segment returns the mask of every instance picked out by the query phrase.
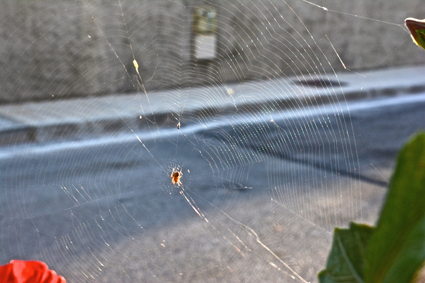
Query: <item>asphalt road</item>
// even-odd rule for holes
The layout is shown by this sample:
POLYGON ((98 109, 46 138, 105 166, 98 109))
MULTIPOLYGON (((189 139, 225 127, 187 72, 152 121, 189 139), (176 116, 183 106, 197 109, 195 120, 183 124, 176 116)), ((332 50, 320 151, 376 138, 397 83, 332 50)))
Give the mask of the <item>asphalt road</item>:
POLYGON ((229 282, 302 282, 315 281, 316 273, 324 266, 332 238, 333 226, 345 226, 352 220, 374 223, 391 174, 398 149, 416 131, 425 129, 425 95, 416 95, 406 99, 397 98, 354 103, 348 104, 350 111, 336 111, 332 106, 306 111, 284 112, 268 117, 253 115, 219 117, 205 128, 196 124, 180 129, 155 129, 151 132, 56 145, 25 145, 1 149, 0 182, 2 187, 0 193, 0 265, 14 258, 43 260, 70 282, 229 282), (181 186, 173 185, 170 176, 173 170, 182 171, 181 186))

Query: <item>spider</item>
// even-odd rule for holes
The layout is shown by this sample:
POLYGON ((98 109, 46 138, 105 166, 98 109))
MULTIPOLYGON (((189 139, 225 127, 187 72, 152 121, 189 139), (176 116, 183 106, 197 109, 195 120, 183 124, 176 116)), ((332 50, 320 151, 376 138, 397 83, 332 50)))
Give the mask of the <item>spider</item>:
POLYGON ((181 179, 183 175, 182 170, 181 168, 180 171, 178 171, 175 169, 173 169, 173 170, 170 177, 171 177, 171 181, 173 185, 177 185, 178 186, 182 185, 181 179))

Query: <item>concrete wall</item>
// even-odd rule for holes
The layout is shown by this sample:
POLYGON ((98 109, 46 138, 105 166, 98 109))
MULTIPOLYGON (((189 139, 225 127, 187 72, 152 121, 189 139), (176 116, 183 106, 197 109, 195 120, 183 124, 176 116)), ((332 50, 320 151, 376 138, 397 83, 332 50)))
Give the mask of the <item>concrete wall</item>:
POLYGON ((50 1, 5 0, 0 3, 0 102, 4 103, 64 98, 141 91, 145 88, 148 92, 168 88, 177 89, 194 85, 206 85, 298 75, 302 73, 321 74, 334 70, 340 71, 344 69, 330 43, 330 41, 349 70, 359 70, 425 63, 425 52, 412 44, 408 34, 403 28, 403 19, 409 16, 421 18, 424 10, 423 0, 314 0, 316 4, 327 7, 328 11, 309 4, 301 0, 265 0, 261 1, 235 0, 200 1, 192 0, 82 0, 50 1), (192 57, 192 7, 205 4, 215 6, 218 12, 217 47, 217 58, 209 62, 199 62, 192 57), (138 61, 142 84, 138 79, 132 62, 134 58, 138 61))

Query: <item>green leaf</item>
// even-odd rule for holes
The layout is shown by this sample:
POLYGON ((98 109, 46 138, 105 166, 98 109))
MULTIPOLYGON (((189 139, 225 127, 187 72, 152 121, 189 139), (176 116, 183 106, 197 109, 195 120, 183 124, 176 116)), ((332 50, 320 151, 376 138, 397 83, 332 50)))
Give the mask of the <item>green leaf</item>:
POLYGON ((408 143, 401 152, 398 158, 397 167, 390 183, 390 188, 376 228, 368 243, 366 258, 366 264, 364 272, 365 283, 391 282, 404 283, 410 282, 425 259, 425 134, 420 134, 408 143))
POLYGON ((350 229, 341 229, 337 228, 335 229, 332 247, 327 263, 327 268, 319 273, 319 281, 322 283, 331 283, 342 282, 346 283, 363 282, 363 275, 364 261, 367 243, 370 236, 372 234, 373 228, 367 225, 363 225, 354 223, 350 223, 350 229))

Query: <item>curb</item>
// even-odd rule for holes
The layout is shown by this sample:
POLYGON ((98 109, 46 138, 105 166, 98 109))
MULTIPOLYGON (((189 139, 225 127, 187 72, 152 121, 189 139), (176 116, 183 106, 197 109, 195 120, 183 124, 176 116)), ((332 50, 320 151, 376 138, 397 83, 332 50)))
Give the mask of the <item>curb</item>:
MULTIPOLYGON (((154 121, 158 125, 172 128, 178 125, 171 113, 159 112, 141 118, 140 114, 110 116, 106 118, 69 119, 61 122, 49 121, 37 124, 27 125, 14 121, 0 112, 0 146, 8 146, 21 144, 48 143, 52 142, 75 141, 98 138, 104 136, 110 136, 148 129, 148 124, 143 120, 154 121)), ((213 107, 185 109, 184 115, 194 116, 209 113, 224 115, 253 113, 253 109, 258 110, 268 102, 273 101, 273 109, 267 110, 276 111, 294 109, 293 105, 304 105, 308 107, 331 104, 336 102, 362 100, 367 99, 388 98, 406 94, 414 94, 425 92, 425 83, 413 83, 389 87, 385 84, 381 87, 371 87, 359 90, 354 88, 356 83, 341 78, 341 88, 332 88, 332 94, 329 94, 329 88, 308 87, 312 90, 316 90, 314 95, 303 95, 299 97, 287 97, 277 98, 269 97, 263 100, 245 102, 232 105, 227 104, 220 107, 213 107), (235 113, 235 106, 239 109, 235 113)))

